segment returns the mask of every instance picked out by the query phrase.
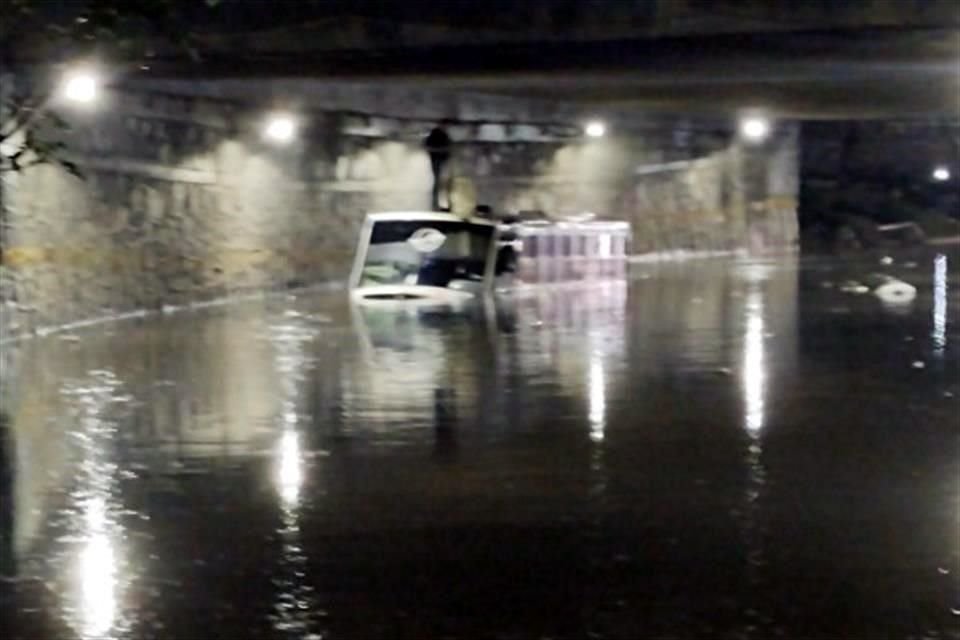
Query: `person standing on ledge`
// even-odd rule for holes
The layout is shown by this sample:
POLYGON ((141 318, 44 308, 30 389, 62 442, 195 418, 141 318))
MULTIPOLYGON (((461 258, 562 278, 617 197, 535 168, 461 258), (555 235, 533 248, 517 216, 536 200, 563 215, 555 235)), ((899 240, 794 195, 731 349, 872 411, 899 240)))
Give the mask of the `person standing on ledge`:
POLYGON ((452 140, 441 124, 433 128, 425 138, 424 145, 430 157, 433 178, 432 201, 432 208, 437 211, 443 210, 440 205, 440 188, 444 169, 450 158, 451 154, 452 140))

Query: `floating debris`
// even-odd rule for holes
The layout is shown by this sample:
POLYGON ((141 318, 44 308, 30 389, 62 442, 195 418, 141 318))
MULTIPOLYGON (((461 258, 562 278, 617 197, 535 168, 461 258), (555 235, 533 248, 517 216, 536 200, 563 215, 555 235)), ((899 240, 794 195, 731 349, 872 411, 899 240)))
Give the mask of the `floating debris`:
POLYGON ((870 288, 856 281, 847 281, 841 284, 840 289, 841 291, 849 293, 862 294, 869 293, 870 288))
POLYGON ((873 286, 873 293, 885 304, 896 306, 909 304, 915 299, 917 292, 916 287, 896 278, 883 274, 873 274, 865 278, 866 284, 873 286))
POLYGON ((890 304, 907 304, 913 301, 916 296, 916 288, 908 284, 901 281, 892 281, 880 286, 873 293, 885 303, 890 304))
POLYGON ((893 264, 894 261, 892 257, 888 256, 884 256, 880 261, 882 265, 889 265, 893 264))
POLYGON ((912 367, 916 369, 922 369, 926 366, 924 362, 920 360, 919 360, 912 362, 912 367))

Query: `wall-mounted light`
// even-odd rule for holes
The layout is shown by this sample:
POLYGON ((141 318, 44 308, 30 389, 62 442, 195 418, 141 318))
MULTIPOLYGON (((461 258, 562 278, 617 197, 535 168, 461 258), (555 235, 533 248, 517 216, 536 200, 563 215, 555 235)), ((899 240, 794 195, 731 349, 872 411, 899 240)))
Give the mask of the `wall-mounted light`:
POLYGON ((760 116, 750 116, 742 119, 740 122, 739 130, 742 137, 748 141, 757 143, 765 140, 769 137, 771 130, 771 124, 768 118, 760 116))
POLYGON ((933 169, 932 176, 933 180, 940 182, 944 182, 948 181, 951 177, 951 173, 949 169, 945 166, 938 166, 933 169))
POLYGON ((606 125, 601 121, 595 120, 587 123, 584 129, 585 134, 589 137, 595 138, 599 138, 604 136, 606 132, 606 125))
POLYGON ((288 143, 294 139, 297 129, 297 121, 292 115, 285 113, 274 113, 269 115, 265 123, 263 133, 265 138, 270 141, 275 143, 284 144, 288 143))
POLYGON ((75 69, 70 71, 64 76, 61 87, 61 95, 67 100, 74 103, 83 104, 88 104, 93 102, 97 99, 100 81, 96 73, 89 69, 75 69))

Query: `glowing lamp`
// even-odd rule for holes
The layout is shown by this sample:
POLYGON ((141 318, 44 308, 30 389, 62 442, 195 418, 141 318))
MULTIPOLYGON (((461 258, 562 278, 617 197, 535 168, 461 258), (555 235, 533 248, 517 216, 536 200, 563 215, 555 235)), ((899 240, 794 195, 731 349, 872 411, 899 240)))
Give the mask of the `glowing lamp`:
POLYGON ((751 142, 761 142, 769 136, 771 129, 770 121, 764 117, 754 116, 743 119, 740 124, 740 134, 747 140, 751 142))
POLYGON ((950 180, 951 174, 948 168, 944 166, 938 166, 933 170, 932 174, 932 178, 936 181, 940 182, 944 182, 950 180))
POLYGON ((264 129, 264 134, 265 138, 273 142, 283 144, 291 142, 296 135, 297 125, 296 121, 290 114, 277 113, 270 116, 267 120, 264 129))
POLYGON ((584 131, 588 137, 597 138, 603 137, 606 132, 606 127, 604 123, 600 121, 590 121, 585 127, 584 131))
POLYGON ((97 98, 99 86, 99 80, 95 74, 88 70, 75 70, 67 74, 63 81, 62 90, 62 94, 64 98, 71 102, 82 104, 88 104, 93 102, 97 98))

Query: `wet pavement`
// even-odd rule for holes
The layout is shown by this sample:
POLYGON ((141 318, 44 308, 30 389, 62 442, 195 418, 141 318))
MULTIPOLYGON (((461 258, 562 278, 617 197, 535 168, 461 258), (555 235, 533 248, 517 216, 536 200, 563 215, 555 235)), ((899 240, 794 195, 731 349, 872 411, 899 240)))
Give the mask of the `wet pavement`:
POLYGON ((351 310, 343 293, 306 293, 95 327, 19 343, 17 375, 5 371, 2 443, 0 639, 86 638, 494 638, 960 638, 960 255, 953 254, 898 257, 893 265, 816 260, 712 261, 633 266, 630 281, 528 292, 467 316, 351 310), (898 274, 919 287, 911 304, 886 306, 871 295, 842 290, 844 281, 874 271, 898 274))

